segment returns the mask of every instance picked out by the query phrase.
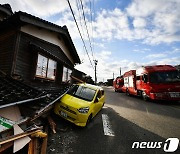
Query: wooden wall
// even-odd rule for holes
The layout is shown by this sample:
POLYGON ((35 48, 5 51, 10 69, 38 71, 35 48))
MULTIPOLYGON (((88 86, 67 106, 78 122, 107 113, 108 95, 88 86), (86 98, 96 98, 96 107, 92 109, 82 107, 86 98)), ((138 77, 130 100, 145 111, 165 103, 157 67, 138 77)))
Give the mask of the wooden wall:
POLYGON ((14 71, 15 74, 18 74, 22 76, 25 82, 26 82, 30 85, 34 86, 35 87, 39 87, 43 89, 48 89, 60 86, 61 85, 63 68, 63 64, 58 58, 62 59, 63 60, 72 65, 65 55, 62 54, 64 54, 60 49, 58 46, 52 44, 34 37, 30 35, 23 32, 21 32, 20 37, 19 45, 17 54, 16 59, 16 63, 14 71), (38 78, 35 77, 36 67, 37 62, 38 52, 44 55, 45 56, 57 61, 56 80, 54 81, 46 80, 38 78), (39 48, 32 48, 32 45, 31 47, 30 43, 37 44, 35 45, 39 46, 44 49, 51 52, 51 54, 49 54, 41 49, 39 48))
POLYGON ((3 31, 5 32, 0 32, 0 70, 1 70, 8 74, 11 74, 13 64, 14 52, 15 48, 16 40, 17 35, 16 35, 15 31, 3 31))

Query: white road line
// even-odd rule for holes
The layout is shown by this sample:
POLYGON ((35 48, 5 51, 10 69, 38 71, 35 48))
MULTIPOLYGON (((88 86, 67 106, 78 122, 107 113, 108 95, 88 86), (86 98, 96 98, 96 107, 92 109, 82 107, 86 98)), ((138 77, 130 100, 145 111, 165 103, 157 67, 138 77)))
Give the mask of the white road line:
POLYGON ((111 124, 110 123, 108 115, 104 114, 102 114, 102 118, 104 131, 104 135, 111 136, 115 136, 113 131, 112 128, 111 124))

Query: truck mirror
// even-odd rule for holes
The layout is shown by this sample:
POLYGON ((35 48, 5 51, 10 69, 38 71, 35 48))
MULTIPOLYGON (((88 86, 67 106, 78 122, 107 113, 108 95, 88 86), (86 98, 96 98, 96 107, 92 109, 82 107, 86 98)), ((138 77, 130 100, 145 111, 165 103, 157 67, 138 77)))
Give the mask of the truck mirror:
POLYGON ((143 76, 144 83, 147 83, 148 79, 148 76, 146 75, 143 76))

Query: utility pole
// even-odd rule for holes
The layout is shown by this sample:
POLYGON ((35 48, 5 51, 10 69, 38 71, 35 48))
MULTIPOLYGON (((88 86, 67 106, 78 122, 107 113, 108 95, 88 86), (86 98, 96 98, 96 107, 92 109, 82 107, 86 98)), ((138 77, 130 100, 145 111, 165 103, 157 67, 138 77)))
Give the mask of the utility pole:
POLYGON ((97 79, 96 72, 96 68, 98 61, 99 60, 94 60, 95 66, 95 86, 97 83, 97 79))
POLYGON ((113 73, 113 81, 114 79, 114 71, 113 73))
POLYGON ((120 68, 120 77, 121 75, 121 66, 120 68))

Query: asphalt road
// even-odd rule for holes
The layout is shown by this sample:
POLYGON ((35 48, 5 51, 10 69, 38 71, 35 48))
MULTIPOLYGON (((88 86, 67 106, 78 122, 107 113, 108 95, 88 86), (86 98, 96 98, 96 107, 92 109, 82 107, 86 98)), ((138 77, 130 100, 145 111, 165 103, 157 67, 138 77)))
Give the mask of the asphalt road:
MULTIPOLYGON (((165 142, 168 138, 180 138, 180 103, 164 102, 146 102, 137 97, 127 96, 123 93, 115 93, 111 87, 104 87, 106 96, 106 103, 102 110, 98 114, 91 122, 87 127, 83 128, 78 127, 57 116, 53 116, 54 119, 57 125, 57 133, 55 134, 50 133, 48 141, 48 148, 47 153, 65 154, 69 153, 82 154, 113 154, 126 153, 130 154, 135 153, 165 153, 163 149, 165 142), (149 142, 152 144, 159 144, 155 142, 162 142, 160 148, 132 148, 133 142, 139 142, 149 142)), ((174 152, 175 153, 180 153, 180 147, 174 152)))

